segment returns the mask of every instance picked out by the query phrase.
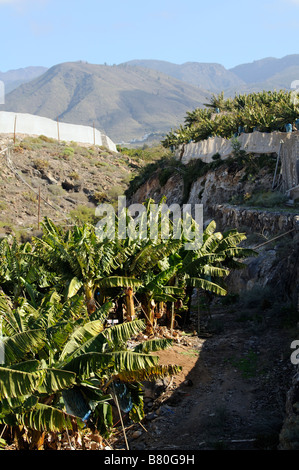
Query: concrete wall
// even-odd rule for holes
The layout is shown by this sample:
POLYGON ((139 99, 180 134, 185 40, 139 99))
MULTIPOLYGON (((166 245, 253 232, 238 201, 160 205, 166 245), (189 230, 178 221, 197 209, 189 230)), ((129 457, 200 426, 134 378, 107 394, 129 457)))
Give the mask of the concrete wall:
MULTIPOLYGON (((279 153, 281 146, 282 184, 283 191, 287 191, 299 184, 299 130, 291 133, 280 132, 264 133, 258 132, 248 133, 242 133, 238 138, 241 144, 241 148, 249 153, 264 154, 279 153)), ((231 140, 219 137, 211 137, 211 138, 195 143, 192 142, 188 144, 180 145, 176 152, 176 156, 182 163, 186 164, 195 159, 200 159, 207 163, 212 162, 212 158, 216 153, 220 154, 222 159, 229 157, 233 149, 231 140)))
POLYGON ((12 134, 16 131, 16 134, 39 135, 44 135, 50 138, 63 141, 71 141, 88 144, 102 146, 102 145, 113 151, 116 151, 116 146, 109 137, 103 134, 98 130, 88 126, 77 125, 59 122, 47 118, 29 114, 6 112, 2 111, 0 114, 0 134, 12 134))
MULTIPOLYGON (((221 137, 212 137, 203 141, 186 144, 179 147, 176 153, 177 157, 181 159, 182 163, 188 163, 190 160, 199 158, 208 163, 212 161, 212 156, 219 152, 222 158, 227 158, 232 152, 232 141, 221 137)), ((254 133, 243 133, 238 138, 241 144, 241 149, 254 153, 278 153, 281 140, 286 141, 290 140, 293 137, 291 133, 274 132, 270 133, 252 132, 254 133)))
POLYGON ((284 143, 282 147, 282 181, 283 191, 287 191, 298 186, 299 182, 299 132, 294 132, 290 140, 284 140, 284 143))

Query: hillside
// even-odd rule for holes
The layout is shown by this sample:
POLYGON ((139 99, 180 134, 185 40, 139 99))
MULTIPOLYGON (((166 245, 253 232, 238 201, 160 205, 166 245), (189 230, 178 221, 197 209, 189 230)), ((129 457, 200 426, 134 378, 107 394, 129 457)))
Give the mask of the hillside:
POLYGON ((164 61, 152 60, 135 60, 127 62, 128 65, 156 70, 173 77, 200 88, 208 90, 212 92, 216 92, 228 89, 234 87, 239 87, 243 85, 244 81, 220 64, 212 63, 187 62, 180 65, 164 61))
POLYGON ((226 96, 233 96, 237 93, 246 93, 278 89, 290 89, 292 81, 297 80, 299 75, 299 55, 295 54, 278 59, 267 58, 240 65, 228 70, 223 65, 214 63, 186 62, 181 65, 159 60, 134 60, 114 66, 89 64, 85 62, 70 62, 56 65, 47 70, 42 67, 30 67, 0 74, 0 80, 4 81, 7 93, 5 105, 0 106, 0 110, 35 114, 64 122, 95 126, 117 143, 139 141, 143 144, 147 136, 154 136, 155 143, 160 141, 165 133, 179 125, 187 112, 201 106, 208 101, 210 94, 224 91, 226 96))
POLYGON ((60 64, 53 67, 36 79, 17 88, 7 95, 5 107, 0 108, 6 111, 29 113, 76 124, 94 125, 117 143, 143 137, 146 134, 154 132, 167 132, 170 127, 178 125, 187 110, 200 106, 205 102, 209 93, 153 70, 132 67, 124 65, 114 66, 96 65, 78 62, 60 64))
MULTIPOLYGON (((244 81, 246 83, 257 83, 274 80, 277 76, 286 74, 286 72, 290 71, 294 68, 299 71, 299 54, 292 54, 279 59, 270 57, 255 61, 251 63, 242 64, 230 69, 230 73, 231 72, 238 76, 240 80, 244 81)), ((291 85, 289 83, 285 85, 291 85)))
POLYGON ((4 82, 5 86, 5 92, 8 93, 22 84, 31 81, 45 72, 46 72, 47 68, 39 66, 33 67, 35 66, 28 66, 28 67, 12 70, 5 72, 0 72, 0 80, 4 82))
MULTIPOLYGON (((11 145, 9 161, 5 151, 0 154, 1 161, 0 184, 0 238, 10 233, 25 239, 37 231, 38 225, 38 195, 40 190, 41 201, 40 208, 40 222, 46 216, 62 224, 72 224, 79 220, 85 222, 95 222, 95 207, 102 202, 114 202, 118 195, 123 194, 127 187, 131 178, 135 176, 145 162, 138 158, 138 153, 134 156, 113 152, 98 146, 79 145, 74 142, 65 143, 44 137, 19 137, 14 146, 10 136, 0 134, 0 152, 11 145)), ((155 159, 155 150, 148 152, 144 158, 155 159)))
POLYGON ((265 58, 248 63, 238 65, 230 69, 226 69, 223 65, 219 64, 194 62, 188 62, 180 65, 164 61, 150 60, 135 60, 127 62, 127 64, 157 70, 188 83, 204 88, 214 93, 225 92, 226 96, 234 96, 235 93, 244 93, 257 92, 262 90, 289 89, 292 81, 298 79, 299 73, 299 54, 294 54, 279 58, 265 58))

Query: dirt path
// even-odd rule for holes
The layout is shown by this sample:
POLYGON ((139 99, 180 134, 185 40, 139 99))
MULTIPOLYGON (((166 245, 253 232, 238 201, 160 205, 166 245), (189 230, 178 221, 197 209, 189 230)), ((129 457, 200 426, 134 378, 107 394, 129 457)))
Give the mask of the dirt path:
POLYGON ((290 345, 292 333, 289 329, 281 328, 283 317, 277 314, 273 319, 270 314, 250 311, 240 314, 237 309, 214 309, 212 318, 209 322, 211 334, 205 337, 179 332, 179 338, 171 349, 159 352, 160 363, 181 365, 184 369, 178 376, 159 383, 155 390, 149 389, 146 393, 146 417, 142 424, 134 426, 128 431, 128 441, 131 450, 153 450, 248 449, 276 449, 285 411, 285 396, 290 384, 294 366, 290 362, 290 345))

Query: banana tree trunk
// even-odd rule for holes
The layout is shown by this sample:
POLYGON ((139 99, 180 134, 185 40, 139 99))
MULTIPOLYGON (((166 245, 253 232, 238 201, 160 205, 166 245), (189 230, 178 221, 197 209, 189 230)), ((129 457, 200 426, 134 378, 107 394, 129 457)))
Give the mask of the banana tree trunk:
POLYGON ((44 446, 45 432, 38 431, 34 430, 30 430, 30 434, 31 440, 29 447, 29 450, 44 450, 44 446))
POLYGON ((171 304, 171 309, 170 326, 170 334, 172 335, 173 333, 175 317, 175 305, 173 301, 171 304))
POLYGON ((126 290, 125 296, 126 312, 126 317, 127 321, 132 321, 135 317, 135 311, 133 293, 133 289, 130 287, 129 286, 126 290))
POLYGON ((142 303, 142 308, 144 312, 146 319, 146 334, 149 335, 153 334, 154 330, 153 328, 154 324, 154 310, 152 306, 152 302, 150 298, 146 296, 142 303))
POLYGON ((18 450, 28 450, 29 446, 28 445, 27 439, 26 441, 25 431, 23 427, 17 425, 13 427, 14 437, 14 441, 18 450))
POLYGON ((91 284, 87 283, 84 287, 85 294, 85 298, 88 314, 91 315, 96 309, 96 303, 94 298, 93 287, 91 284))

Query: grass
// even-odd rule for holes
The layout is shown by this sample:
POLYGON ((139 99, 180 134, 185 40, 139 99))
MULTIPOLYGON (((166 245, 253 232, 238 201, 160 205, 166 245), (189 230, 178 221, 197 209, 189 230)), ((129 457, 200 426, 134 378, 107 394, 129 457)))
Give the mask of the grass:
POLYGON ((276 208, 282 206, 284 206, 288 199, 285 195, 279 192, 275 191, 276 192, 268 191, 262 191, 248 196, 245 202, 246 205, 251 205, 259 207, 270 208, 276 208))
POLYGON ((189 351, 179 351, 179 354, 195 357, 199 356, 200 352, 199 351, 194 349, 190 349, 189 351))
POLYGON ((76 208, 70 211, 70 217, 77 223, 88 223, 95 224, 98 220, 95 215, 95 209, 84 205, 83 204, 79 204, 76 208))
POLYGON ((232 365, 238 369, 241 373, 243 378, 251 378, 256 376, 258 372, 257 370, 258 366, 258 356, 256 352, 252 350, 251 350, 242 357, 238 359, 231 359, 230 361, 232 365))

